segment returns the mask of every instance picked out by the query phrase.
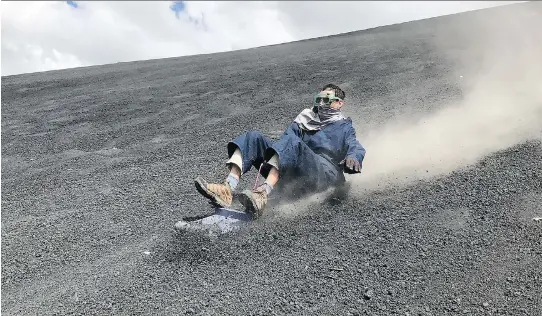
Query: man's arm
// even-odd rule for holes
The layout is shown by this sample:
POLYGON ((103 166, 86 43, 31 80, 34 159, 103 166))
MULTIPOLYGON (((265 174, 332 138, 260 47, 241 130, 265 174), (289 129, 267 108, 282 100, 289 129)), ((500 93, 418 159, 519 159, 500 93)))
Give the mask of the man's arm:
POLYGON ((360 173, 361 171, 362 165, 366 152, 365 148, 362 146, 356 138, 356 134, 355 129, 351 126, 348 130, 346 136, 346 140, 345 140, 347 152, 344 162, 348 173, 360 173), (359 164, 359 166, 355 165, 359 164))

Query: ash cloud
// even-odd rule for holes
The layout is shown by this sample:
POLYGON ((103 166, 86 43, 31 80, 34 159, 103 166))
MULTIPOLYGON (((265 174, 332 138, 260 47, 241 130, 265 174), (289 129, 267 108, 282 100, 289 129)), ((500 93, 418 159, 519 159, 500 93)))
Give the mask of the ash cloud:
MULTIPOLYGON (((357 192, 401 184, 407 184, 415 180, 445 174, 475 163, 485 156, 531 139, 541 138, 542 132, 542 36, 540 32, 542 25, 539 13, 530 10, 528 6, 512 8, 521 11, 519 15, 506 14, 505 10, 474 19, 464 19, 466 23, 454 23, 454 28, 441 28, 436 30, 434 48, 455 67, 450 73, 451 80, 457 80, 464 96, 461 101, 448 104, 438 111, 430 114, 404 116, 393 119, 378 127, 365 131, 361 125, 357 127, 359 138, 368 150, 361 176, 350 177, 357 192), (459 50, 451 47, 464 47, 459 50)), ((356 121, 355 113, 351 113, 352 118, 356 121)))

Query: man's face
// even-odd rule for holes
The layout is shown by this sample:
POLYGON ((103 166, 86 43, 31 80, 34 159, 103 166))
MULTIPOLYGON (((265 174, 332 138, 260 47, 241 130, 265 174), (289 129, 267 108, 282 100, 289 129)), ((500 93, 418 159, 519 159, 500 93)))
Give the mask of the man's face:
POLYGON ((344 105, 344 101, 339 99, 335 97, 335 93, 333 89, 327 88, 329 89, 322 90, 318 95, 316 98, 316 103, 322 106, 328 106, 334 109, 339 109, 344 105))

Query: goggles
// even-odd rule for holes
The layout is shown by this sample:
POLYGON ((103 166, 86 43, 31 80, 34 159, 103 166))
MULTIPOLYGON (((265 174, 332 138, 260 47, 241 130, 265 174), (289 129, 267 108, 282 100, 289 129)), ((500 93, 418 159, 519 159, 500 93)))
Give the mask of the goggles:
POLYGON ((314 102, 319 105, 322 101, 325 105, 329 105, 332 103, 336 101, 342 101, 342 99, 334 96, 333 94, 317 93, 314 98, 314 102))

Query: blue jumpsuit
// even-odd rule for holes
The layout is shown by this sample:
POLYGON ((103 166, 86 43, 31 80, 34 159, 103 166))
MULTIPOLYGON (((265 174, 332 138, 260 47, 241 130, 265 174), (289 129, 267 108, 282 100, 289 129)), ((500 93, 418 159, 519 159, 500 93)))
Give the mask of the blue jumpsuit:
MULTIPOLYGON (((252 166, 259 169, 263 162, 268 161, 276 152, 279 157, 279 183, 291 180, 300 181, 305 189, 314 193, 323 191, 331 186, 340 185, 345 181, 343 169, 338 163, 349 156, 359 161, 361 167, 366 151, 363 146, 357 141, 355 131, 351 119, 348 118, 331 123, 319 131, 304 131, 294 121, 275 143, 258 131, 250 131, 243 134, 228 143, 227 148, 230 158, 238 146, 242 154, 242 173, 249 171, 252 166)), ((263 164, 261 171, 262 177, 267 177, 271 166, 263 164)))

